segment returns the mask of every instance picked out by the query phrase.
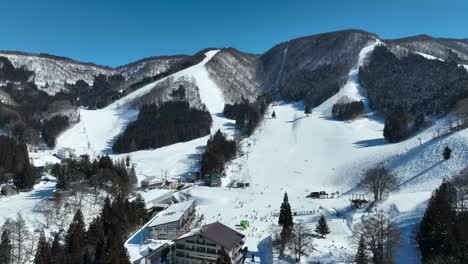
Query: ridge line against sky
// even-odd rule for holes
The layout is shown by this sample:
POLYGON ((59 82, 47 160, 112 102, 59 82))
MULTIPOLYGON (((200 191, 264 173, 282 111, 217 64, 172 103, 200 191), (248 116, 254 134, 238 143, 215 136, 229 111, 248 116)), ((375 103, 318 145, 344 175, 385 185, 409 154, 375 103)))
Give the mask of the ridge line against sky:
POLYGON ((468 8, 468 1, 458 0, 435 1, 437 0, 385 1, 357 0, 353 1, 339 0, 317 1, 313 0, 281 1, 248 1, 244 0, 230 1, 167 1, 163 0, 117 1, 104 0, 96 1, 86 0, 76 1, 50 0, 46 1, 36 0, 8 1, 1 0, 0 7, 5 10, 0 17, 2 32, 0 39, 0 50, 9 50, 49 54, 67 57, 79 61, 96 63, 100 65, 119 66, 147 57, 180 54, 193 54, 208 47, 232 47, 249 53, 262 53, 279 43, 293 38, 346 29, 360 29, 376 34, 385 39, 391 39, 426 34, 436 37, 461 38, 468 38, 468 17, 465 13, 468 8))

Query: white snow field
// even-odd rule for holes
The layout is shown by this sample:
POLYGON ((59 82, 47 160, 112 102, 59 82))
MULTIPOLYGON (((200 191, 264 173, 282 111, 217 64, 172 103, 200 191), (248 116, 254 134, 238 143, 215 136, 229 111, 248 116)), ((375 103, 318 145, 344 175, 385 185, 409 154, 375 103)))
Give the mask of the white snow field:
MULTIPOLYGON (((367 113, 352 121, 342 122, 331 119, 331 107, 343 96, 356 100, 366 100, 361 94, 357 78, 358 70, 378 42, 362 49, 357 65, 350 72, 348 81, 338 93, 314 109, 310 116, 305 116, 303 103, 291 103, 279 102, 269 106, 265 119, 253 135, 240 142, 242 149, 240 155, 228 164, 222 188, 194 186, 186 190, 197 201, 197 211, 204 214, 206 223, 219 221, 236 229, 241 219, 249 220, 251 226, 243 232, 247 236, 246 245, 260 263, 289 263, 291 259, 279 257, 271 245, 277 222, 277 215, 285 191, 295 214, 294 221, 302 221, 313 230, 320 214, 327 216, 332 233, 325 239, 314 238, 314 249, 300 263, 348 263, 356 250, 353 237, 353 229, 367 213, 362 210, 351 210, 349 198, 353 192, 364 193, 355 188, 366 169, 381 162, 401 179, 401 188, 391 193, 388 199, 375 206, 387 210, 401 228, 405 242, 398 257, 398 263, 419 263, 418 252, 414 245, 415 228, 421 217, 431 193, 445 176, 453 175, 468 164, 468 131, 464 130, 438 139, 433 139, 433 132, 444 125, 445 120, 434 121, 434 125, 415 136, 397 144, 388 144, 382 137, 383 124, 382 119, 367 108, 367 113), (339 198, 329 199, 309 199, 304 196, 313 191, 340 192, 339 198), (454 150, 453 159, 442 161, 442 149, 448 145, 454 150), (231 181, 250 182, 250 187, 244 189, 225 187, 231 181), (270 118, 272 111, 276 112, 276 118, 270 118)), ((114 158, 123 158, 128 154, 116 155, 111 153, 112 142, 138 114, 138 109, 127 109, 128 102, 144 95, 154 87, 156 83, 151 83, 104 108, 99 110, 80 109, 81 120, 58 137, 56 150, 69 147, 79 154, 88 154, 94 157, 103 154, 109 154, 114 158)), ((208 139, 207 135, 201 138, 152 150, 143 150, 130 153, 131 159, 136 166, 139 180, 149 176, 161 176, 164 169, 168 176, 184 176, 198 169, 201 152, 208 139)), ((203 62, 171 75, 177 78, 183 76, 193 78, 197 83, 202 101, 213 116, 212 134, 219 128, 230 136, 235 135, 234 122, 223 117, 224 100, 221 91, 210 78, 204 65, 219 51, 208 51, 203 62)), ((34 193, 13 197, 17 200, 14 207, 0 199, 0 213, 16 214, 17 206, 26 208, 35 201, 28 198, 34 193)), ((137 257, 141 248, 132 245, 131 255, 137 257)), ((46 192, 54 187, 46 185, 46 192)), ((145 232, 144 227, 135 237, 145 232)), ((35 192, 43 189, 39 185, 35 192)), ((43 162, 50 160, 42 157, 43 162)))

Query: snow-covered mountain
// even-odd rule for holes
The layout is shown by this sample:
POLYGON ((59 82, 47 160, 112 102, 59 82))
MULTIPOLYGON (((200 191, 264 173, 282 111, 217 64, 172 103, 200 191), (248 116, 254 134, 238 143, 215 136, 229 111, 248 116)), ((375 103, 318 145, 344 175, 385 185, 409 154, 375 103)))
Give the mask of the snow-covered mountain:
POLYGON ((182 61, 191 56, 183 55, 178 55, 174 56, 168 56, 154 57, 146 58, 141 60, 117 67, 115 70, 122 74, 126 79, 128 83, 134 83, 140 81, 146 77, 151 77, 163 73, 169 69, 177 63, 182 61))
POLYGON ((420 35, 412 37, 390 40, 386 41, 391 44, 406 48, 413 52, 418 52, 436 57, 445 60, 454 60, 461 64, 468 64, 468 39, 456 39, 440 38, 436 38, 426 35, 420 35))
MULTIPOLYGON (((15 62, 16 67, 25 66, 35 73, 35 83, 39 72, 43 74, 42 81, 52 78, 57 86, 61 83, 76 80, 68 75, 79 71, 79 78, 93 79, 94 74, 123 74, 128 85, 143 82, 100 109, 78 108, 80 119, 58 137, 55 148, 47 152, 31 155, 36 164, 58 161, 52 156, 64 149, 72 150, 76 155, 86 154, 92 157, 107 154, 113 159, 121 159, 130 154, 139 182, 149 176, 185 178, 199 170, 201 154, 208 140, 208 136, 155 149, 147 149, 120 155, 112 153, 111 148, 116 137, 138 116, 140 104, 146 102, 160 103, 174 99, 174 92, 183 85, 192 107, 204 105, 213 118, 211 135, 219 129, 230 138, 237 138, 241 149, 237 156, 225 166, 222 188, 195 185, 176 193, 176 197, 191 197, 197 201, 197 211, 205 216, 206 222, 219 221, 234 228, 241 219, 248 219, 251 227, 242 231, 247 237, 245 245, 260 258, 260 263, 282 263, 288 260, 279 258, 272 245, 279 206, 286 191, 296 219, 313 229, 320 215, 326 215, 332 232, 327 239, 314 239, 314 249, 302 262, 347 263, 353 260, 355 249, 353 232, 369 212, 364 210, 353 210, 350 206, 351 195, 367 191, 356 188, 368 168, 382 164, 398 177, 400 188, 391 191, 388 199, 374 205, 373 209, 386 209, 403 232, 404 242, 399 252, 398 263, 416 263, 420 262, 414 239, 416 229, 431 193, 445 177, 456 173, 468 164, 468 134, 466 129, 441 137, 433 136, 448 125, 451 115, 429 116, 431 125, 398 143, 390 144, 383 138, 384 116, 374 111, 359 81, 359 69, 368 63, 370 56, 378 45, 385 45, 400 56, 408 52, 418 52, 431 59, 447 59, 449 47, 464 61, 464 40, 433 39, 419 38, 393 41, 380 39, 374 34, 357 30, 348 30, 295 39, 277 45, 261 55, 250 54, 230 48, 201 51, 201 57, 183 56, 149 58, 113 69, 54 57, 34 55, 15 62), (227 119, 223 114, 223 105, 237 103, 245 99, 253 103, 262 94, 274 98, 267 107, 264 118, 251 137, 241 137, 232 120, 227 119), (342 99, 364 101, 366 111, 355 119, 341 122, 332 117, 332 106, 342 99), (311 191, 325 191, 339 194, 336 198, 316 200, 305 198, 311 191), (447 146, 454 148, 452 160, 442 161, 442 149, 447 146), (249 182, 250 188, 240 189, 227 187, 231 182, 249 182), (313 103, 312 113, 308 116, 304 112, 306 103, 313 103), (53 66, 61 64, 61 74, 54 75, 53 66), (274 110, 276 117, 270 118, 274 110)), ((34 209, 34 201, 23 195, 11 199, 11 205, 0 199, 0 218, 13 215, 22 208, 28 221, 44 222, 34 209)), ((51 184, 41 184, 37 190, 49 195, 55 187, 51 184)), ((139 257, 140 245, 127 244, 132 257, 139 257)), ((8 94, 0 94, 2 100, 8 100, 8 94)), ((158 190, 148 190, 149 194, 158 190)))
POLYGON ((71 59, 44 54, 37 54, 18 52, 14 52, 0 51, 0 55, 9 59, 16 68, 24 67, 28 70, 34 72, 33 81, 39 89, 44 91, 51 95, 56 93, 65 88, 65 83, 70 84, 74 84, 77 80, 82 80, 92 85, 94 80, 94 76, 101 74, 106 75, 111 75, 119 73, 118 71, 109 67, 101 66, 90 63, 83 63, 71 59))
POLYGON ((244 99, 250 101, 254 100, 263 93, 262 85, 257 75, 258 60, 259 56, 254 54, 244 53, 232 48, 226 48, 217 53, 206 65, 207 69, 210 73, 210 77, 216 82, 222 91, 226 102, 232 104, 241 102, 244 99))
MULTIPOLYGON (((287 99, 298 100, 316 94, 316 98, 309 98, 317 103, 322 102, 337 91, 345 82, 347 73, 357 61, 359 52, 363 47, 376 40, 386 44, 393 52, 416 52, 445 60, 456 55, 460 64, 468 64, 468 41, 464 39, 435 38, 425 35, 392 40, 384 40, 372 33, 359 30, 344 30, 293 39, 276 45, 261 55, 245 53, 231 48, 222 49, 220 53, 207 64, 210 74, 223 90, 225 96, 230 103, 238 101, 242 98, 253 100, 261 94, 279 92, 287 99), (318 76, 325 76, 321 80, 318 76)), ((130 89, 137 89, 158 76, 162 77, 202 61, 195 56, 183 55, 152 57, 139 60, 115 68, 77 61, 67 58, 44 54, 37 54, 9 51, 0 51, 0 55, 9 59, 16 68, 24 67, 35 74, 32 78, 37 87, 51 95, 68 88, 64 84, 72 84, 81 79, 91 86, 96 75, 123 75, 125 84, 117 89, 125 89, 135 84, 142 83, 130 89)))
POLYGON ((80 62, 72 59, 45 54, 39 54, 9 51, 0 51, 0 57, 5 57, 9 59, 15 68, 23 67, 28 70, 34 72, 32 80, 40 90, 52 95, 62 90, 66 91, 66 84, 74 84, 79 80, 85 81, 89 86, 93 86, 94 77, 101 74, 108 76, 119 74, 124 75, 127 86, 145 79, 165 72, 176 65, 191 57, 187 55, 153 57, 147 58, 114 68, 90 63, 80 62))

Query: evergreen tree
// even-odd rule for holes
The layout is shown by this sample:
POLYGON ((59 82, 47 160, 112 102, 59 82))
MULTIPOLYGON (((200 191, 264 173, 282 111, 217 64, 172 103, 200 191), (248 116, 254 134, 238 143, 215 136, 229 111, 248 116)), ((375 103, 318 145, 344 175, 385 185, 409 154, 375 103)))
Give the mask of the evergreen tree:
POLYGON ((8 230, 4 230, 2 233, 1 237, 0 246, 0 263, 4 263, 9 264, 11 263, 12 250, 12 246, 10 238, 10 234, 8 230))
POLYGON ((408 135, 408 122, 404 114, 399 113, 395 113, 388 117, 385 121, 385 123, 383 133, 384 138, 393 143, 398 142, 408 135))
POLYGON ((126 167, 130 167, 130 163, 131 159, 130 160, 130 155, 127 155, 126 158, 125 163, 126 161, 126 167))
POLYGON ((321 238, 323 238, 328 234, 330 233, 330 229, 329 228, 326 220, 324 216, 322 214, 316 226, 315 231, 316 232, 321 235, 321 238))
POLYGON ((109 259, 109 256, 106 256, 105 248, 105 244, 104 240, 100 241, 99 241, 95 249, 94 259, 93 263, 96 264, 101 264, 108 263, 105 261, 109 259))
POLYGON ((89 225, 87 233, 88 247, 87 253, 91 254, 89 255, 94 255, 98 244, 104 241, 105 239, 104 231, 103 227, 103 223, 99 215, 98 217, 94 218, 90 225, 89 225))
POLYGON ((61 244, 60 245, 60 240, 59 235, 55 235, 52 245, 51 252, 50 264, 60 264, 65 263, 65 255, 64 250, 61 244))
POLYGON ((456 216, 453 207, 455 200, 454 196, 455 192, 451 183, 445 180, 441 185, 433 194, 429 201, 428 206, 422 219, 420 225, 417 240, 422 256, 424 262, 439 256, 449 256, 452 251, 453 253, 453 245, 450 240, 453 231, 452 226, 455 221, 456 216))
POLYGON ((355 258, 355 263, 358 264, 365 264, 369 263, 369 259, 367 253, 366 245, 365 242, 364 235, 361 235, 359 240, 358 249, 355 258))
POLYGON ((34 264, 49 264, 51 260, 51 249, 49 243, 46 238, 44 233, 43 230, 40 234, 40 235, 38 243, 34 260, 34 264))
POLYGON ((133 202, 135 208, 135 212, 138 220, 138 225, 141 226, 146 222, 148 215, 145 202, 143 198, 140 194, 138 194, 133 202))
POLYGON ((276 118, 276 114, 274 110, 273 111, 271 117, 274 118, 276 118))
POLYGON ((444 148, 443 155, 444 160, 447 160, 451 158, 452 150, 447 146, 444 148))
POLYGON ((111 228, 112 220, 112 211, 110 199, 109 197, 106 197, 102 211, 101 216, 105 236, 106 236, 111 232, 112 232, 111 228))
POLYGON ((67 254, 71 263, 82 263, 83 258, 87 245, 86 233, 85 226, 82 213, 79 208, 76 212, 72 222, 70 225, 65 237, 65 251, 67 254))
POLYGON ((283 255, 287 245, 291 239, 292 227, 284 226, 283 227, 279 235, 278 242, 278 249, 281 257, 283 255))
POLYGON ((309 114, 313 113, 312 112, 312 105, 310 103, 306 102, 305 103, 304 112, 308 118, 309 114))
POLYGON ((289 228, 292 228, 293 224, 293 219, 290 205, 288 201, 288 196, 286 192, 284 195, 283 202, 280 209, 280 213, 278 223, 281 226, 289 228))
POLYGON ((130 262, 127 250, 124 245, 124 239, 118 228, 116 228, 114 232, 110 235, 107 238, 105 249, 105 255, 110 257, 109 259, 111 264, 130 264, 130 262))

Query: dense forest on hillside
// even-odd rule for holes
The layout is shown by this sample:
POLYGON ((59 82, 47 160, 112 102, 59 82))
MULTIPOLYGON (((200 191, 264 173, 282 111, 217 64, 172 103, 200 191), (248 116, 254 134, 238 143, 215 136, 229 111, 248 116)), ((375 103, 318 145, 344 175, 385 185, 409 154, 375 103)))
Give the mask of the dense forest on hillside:
POLYGON ((201 163, 201 176, 204 177, 208 174, 220 174, 223 172, 225 163, 230 160, 236 155, 237 149, 237 145, 235 141, 227 139, 223 133, 219 130, 212 136, 211 136, 207 143, 206 151, 203 153, 201 163))
POLYGON ((63 111, 74 111, 76 108, 74 99, 72 95, 60 92, 52 96, 38 89, 34 83, 29 82, 34 73, 23 68, 16 69, 7 58, 0 57, 0 83, 3 83, 0 89, 0 91, 9 95, 9 102, 0 103, 0 127, 5 129, 8 132, 16 139, 26 143, 35 144, 39 143, 40 132, 48 129, 53 124, 43 117, 53 113, 60 113, 63 111))
POLYGON ((426 115, 447 113, 455 104, 460 99, 468 96, 468 74, 465 69, 452 62, 447 62, 427 59, 420 55, 412 54, 399 58, 383 46, 377 46, 374 50, 369 59, 369 63, 360 69, 359 74, 359 80, 369 99, 372 108, 388 116, 396 112, 408 115, 416 116, 418 114, 426 115))
POLYGON ((0 136, 0 184, 3 183, 13 182, 18 190, 28 190, 32 188, 36 181, 36 173, 34 167, 30 164, 28 152, 25 144, 18 143, 17 141, 9 137, 4 136, 0 136))
POLYGON ((264 101, 258 100, 254 103, 250 103, 246 100, 244 100, 240 103, 232 104, 225 104, 224 108, 223 113, 227 118, 231 119, 236 120, 236 128, 244 132, 248 136, 252 135, 255 129, 263 119, 266 109, 267 105, 264 101))
POLYGON ((295 101, 304 100, 313 107, 317 106, 338 92, 347 79, 347 74, 348 68, 344 65, 324 64, 313 70, 302 69, 294 74, 294 76, 284 80, 281 93, 288 100, 295 101))
POLYGON ((57 189, 70 190, 86 186, 105 190, 109 193, 115 196, 122 195, 126 196, 129 192, 133 184, 136 184, 137 180, 135 172, 133 167, 131 167, 122 160, 116 161, 115 162, 107 155, 92 161, 86 155, 77 160, 69 160, 63 164, 55 164, 50 173, 57 178, 57 189))
POLYGON ((338 101, 337 103, 333 105, 332 110, 332 116, 338 120, 347 120, 352 119, 358 116, 364 112, 364 105, 363 101, 356 101, 342 102, 338 101))
POLYGON ((208 51, 206 50, 199 52, 193 56, 184 57, 181 61, 171 66, 168 70, 151 77, 145 77, 140 81, 132 84, 126 88, 126 93, 133 91, 142 87, 147 84, 160 80, 179 71, 195 65, 201 62, 205 57, 204 52, 208 51))
POLYGON ((28 82, 30 79, 34 74, 35 73, 24 68, 15 68, 8 58, 4 57, 0 57, 0 82, 12 81, 13 82, 28 82))
POLYGON ((438 189, 434 191, 421 222, 417 239, 422 258, 424 263, 465 263, 468 258, 468 238, 466 234, 468 231, 468 210, 466 201, 468 190, 468 168, 464 168, 453 180, 447 180, 442 183, 438 189))
POLYGON ((68 91, 69 96, 76 98, 79 105, 91 108, 92 109, 96 109, 104 107, 109 104, 113 100, 118 98, 123 95, 119 92, 118 93, 119 88, 123 89, 125 81, 125 78, 121 74, 117 74, 109 76, 101 74, 95 76, 91 86, 86 82, 82 80, 75 81, 75 84, 67 84, 65 85, 68 91))
POLYGON ((146 105, 142 106, 137 120, 129 124, 123 133, 118 137, 113 146, 113 151, 117 153, 122 153, 151 148, 158 148, 180 142, 184 142, 208 135, 210 131, 212 120, 210 113, 204 109, 204 110, 193 108, 186 102, 178 101, 180 102, 166 102, 159 106, 155 104, 146 105))
POLYGON ((69 126, 69 121, 68 117, 59 115, 58 115, 48 120, 44 121, 42 129, 42 134, 43 138, 47 145, 49 147, 53 148, 55 145, 57 136, 69 126))

